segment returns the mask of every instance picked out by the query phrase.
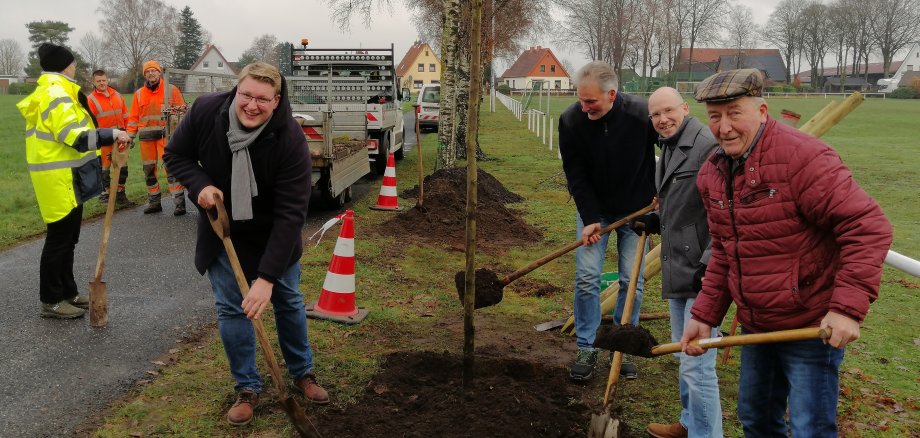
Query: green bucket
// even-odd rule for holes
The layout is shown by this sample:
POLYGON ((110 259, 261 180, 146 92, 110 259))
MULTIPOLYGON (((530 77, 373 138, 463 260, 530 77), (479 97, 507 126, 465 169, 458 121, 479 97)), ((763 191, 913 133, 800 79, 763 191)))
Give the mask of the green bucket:
POLYGON ((618 272, 605 272, 607 273, 602 273, 600 281, 600 289, 602 293, 605 290, 610 286, 618 282, 619 279, 618 272))

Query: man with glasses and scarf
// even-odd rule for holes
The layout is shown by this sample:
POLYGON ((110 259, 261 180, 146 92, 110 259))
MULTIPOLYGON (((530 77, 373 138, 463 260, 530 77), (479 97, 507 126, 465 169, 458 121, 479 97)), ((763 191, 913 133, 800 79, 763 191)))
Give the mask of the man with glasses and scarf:
POLYGON ((263 386, 256 365, 256 339, 250 319, 258 319, 270 301, 273 305, 278 335, 284 359, 296 387, 311 402, 324 404, 330 401, 326 391, 317 384, 313 369, 313 355, 308 338, 303 295, 298 288, 301 276, 299 262, 303 250, 301 235, 311 191, 311 161, 303 131, 292 117, 285 82, 277 68, 258 61, 245 67, 239 75, 239 84, 232 90, 200 97, 183 119, 166 148, 164 159, 171 172, 186 186, 199 211, 195 264, 200 273, 207 273, 216 297, 219 331, 236 384, 237 400, 226 416, 231 425, 244 425, 250 423, 263 386), (230 233, 246 278, 251 285, 249 294, 243 299, 221 241, 211 228, 205 211, 215 206, 215 196, 226 205, 230 221, 230 233))

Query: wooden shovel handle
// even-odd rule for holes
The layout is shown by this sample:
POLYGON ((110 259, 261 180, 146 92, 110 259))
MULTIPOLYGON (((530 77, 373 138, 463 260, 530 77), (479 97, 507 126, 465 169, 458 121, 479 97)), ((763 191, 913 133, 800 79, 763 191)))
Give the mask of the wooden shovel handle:
MULTIPOLYGON (((243 298, 249 294, 249 286, 238 258, 237 254, 230 238, 229 223, 223 203, 215 193, 215 207, 207 210, 208 218, 216 234, 221 238, 237 283, 243 298)), ((279 398, 283 401, 288 397, 282 383, 282 373, 261 320, 257 319, 251 319, 260 348, 272 374, 272 381, 278 393, 279 398)))
POLYGON ((112 220, 115 211, 116 195, 121 169, 116 163, 111 163, 114 170, 110 183, 109 192, 109 198, 107 203, 100 243, 94 274, 94 282, 98 283, 101 282, 105 266, 105 260, 107 252, 107 247, 109 239, 112 220))
MULTIPOLYGON (((502 280, 502 284, 506 285, 553 260, 583 245, 583 241, 579 239, 553 252, 508 275, 502 280)), ((595 235, 604 235, 626 224, 634 218, 650 212, 655 208, 653 203, 627 216, 600 229, 595 235)))
MULTIPOLYGON (((815 328, 798 329, 741 335, 699 339, 691 342, 691 344, 699 345, 705 348, 715 348, 748 345, 768 343, 787 342, 814 339, 826 339, 830 338, 832 331, 830 328, 825 329, 815 328)), ((674 343, 663 344, 652 348, 651 352, 653 356, 679 352, 681 351, 681 344, 678 342, 674 343)))

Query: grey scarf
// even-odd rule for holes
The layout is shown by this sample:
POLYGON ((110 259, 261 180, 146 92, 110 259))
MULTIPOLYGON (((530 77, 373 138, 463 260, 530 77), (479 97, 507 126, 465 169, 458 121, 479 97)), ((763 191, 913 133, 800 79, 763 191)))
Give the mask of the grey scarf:
POLYGON ((229 129, 227 136, 230 150, 233 154, 231 176, 231 190, 232 216, 234 220, 248 220, 253 218, 252 207, 252 197, 259 195, 253 171, 248 148, 256 139, 268 123, 264 123, 255 130, 247 131, 242 128, 236 113, 237 96, 234 96, 229 113, 229 129))

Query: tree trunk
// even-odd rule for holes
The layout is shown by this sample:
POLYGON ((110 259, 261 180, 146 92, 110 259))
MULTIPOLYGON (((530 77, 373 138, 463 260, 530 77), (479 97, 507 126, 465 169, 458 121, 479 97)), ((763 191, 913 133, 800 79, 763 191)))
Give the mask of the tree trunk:
POLYGON ((477 164, 474 146, 478 137, 478 127, 479 99, 481 87, 481 53, 480 49, 481 39, 482 0, 472 0, 472 7, 470 32, 471 74, 473 82, 469 87, 468 115, 467 126, 467 138, 471 140, 467 148, 468 159, 467 167, 466 238, 466 275, 464 311, 463 383, 465 387, 471 387, 474 374, 475 331, 474 320, 475 286, 476 221, 477 193, 477 164))
POLYGON ((444 9, 442 43, 442 52, 441 97, 438 130, 438 150, 436 162, 436 169, 445 169, 453 167, 455 162, 454 125, 454 114, 456 106, 455 83, 456 55, 459 39, 459 0, 444 0, 444 9))
MULTIPOLYGON (((455 97, 456 105, 454 115, 455 119, 454 140, 455 150, 457 159, 466 159, 467 131, 467 117, 469 112, 470 84, 470 65, 471 47, 467 44, 457 44, 455 53, 457 62, 455 72, 455 97)), ((463 36, 469 34, 469 15, 465 14, 461 14, 461 23, 459 35, 461 40, 467 40, 463 36)))

